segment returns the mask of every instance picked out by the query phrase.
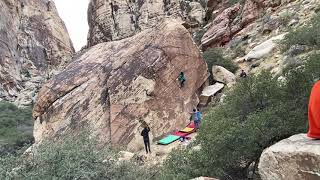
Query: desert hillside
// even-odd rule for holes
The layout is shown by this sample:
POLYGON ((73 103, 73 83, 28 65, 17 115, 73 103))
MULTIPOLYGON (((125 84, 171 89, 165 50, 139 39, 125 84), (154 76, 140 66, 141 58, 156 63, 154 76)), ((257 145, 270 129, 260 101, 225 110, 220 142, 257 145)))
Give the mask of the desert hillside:
POLYGON ((318 162, 320 158, 319 142, 305 136, 308 129, 308 105, 311 88, 320 78, 320 2, 316 0, 135 0, 89 1, 87 14, 89 27, 87 43, 79 52, 75 52, 67 30, 53 2, 49 0, 0 0, 0 179, 120 179, 200 179, 243 180, 247 179, 278 180, 307 180, 320 179, 318 162), (152 153, 145 152, 145 132, 147 128, 152 153), (197 130, 198 118, 202 120, 197 130), (197 111, 202 112, 202 117, 198 116, 197 111))

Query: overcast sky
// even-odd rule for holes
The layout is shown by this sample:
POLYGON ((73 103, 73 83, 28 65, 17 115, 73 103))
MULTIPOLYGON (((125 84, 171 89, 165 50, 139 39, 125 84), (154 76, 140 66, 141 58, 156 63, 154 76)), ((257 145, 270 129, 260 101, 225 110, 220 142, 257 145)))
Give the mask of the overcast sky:
POLYGON ((60 16, 65 23, 67 27, 70 36, 76 51, 80 50, 82 46, 86 45, 88 29, 87 18, 87 11, 89 0, 53 0, 55 3, 58 10, 60 16))

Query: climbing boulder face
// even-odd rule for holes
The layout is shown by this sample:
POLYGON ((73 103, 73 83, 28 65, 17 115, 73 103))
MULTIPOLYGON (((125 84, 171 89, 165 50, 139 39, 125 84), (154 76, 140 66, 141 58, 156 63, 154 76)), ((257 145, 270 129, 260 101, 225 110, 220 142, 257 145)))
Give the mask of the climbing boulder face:
POLYGON ((185 126, 189 120, 189 112, 197 105, 199 100, 197 95, 208 76, 206 64, 201 57, 199 50, 186 29, 178 21, 166 21, 152 29, 146 30, 132 37, 117 41, 105 43, 101 43, 90 48, 66 67, 64 71, 57 75, 41 88, 32 116, 36 119, 34 133, 37 144, 47 137, 58 137, 66 132, 77 132, 83 127, 89 128, 92 136, 97 138, 103 144, 119 145, 126 147, 131 151, 136 151, 143 147, 141 136, 142 124, 147 123, 151 129, 151 139, 161 136, 176 129, 185 126), (181 90, 177 78, 182 70, 185 74, 187 79, 184 87, 181 90))
POLYGON ((212 69, 213 78, 217 81, 221 82, 225 84, 229 87, 233 86, 235 84, 236 80, 236 76, 234 74, 223 67, 221 66, 213 66, 212 69))
POLYGON ((204 1, 197 0, 192 2, 176 0, 152 0, 144 1, 140 0, 134 1, 115 1, 95 0, 91 0, 88 9, 88 21, 89 25, 88 46, 90 47, 99 43, 123 39, 134 35, 146 29, 153 27, 166 18, 183 20, 185 22, 185 26, 192 27, 198 27, 204 23, 203 21, 205 16, 205 6, 204 1))
POLYGON ((303 180, 316 180, 320 179, 320 175, 319 171, 320 167, 319 160, 320 162, 320 141, 311 139, 306 136, 306 134, 299 134, 291 137, 287 139, 283 140, 268 148, 263 152, 260 158, 259 169, 260 176, 264 180, 303 180))
POLYGON ((74 50, 67 31, 64 24, 60 18, 53 2, 46 0, 0 0, 0 89, 0 100, 5 100, 14 102, 19 105, 30 105, 37 92, 37 90, 45 79, 50 77, 55 71, 59 71, 70 59, 74 50))

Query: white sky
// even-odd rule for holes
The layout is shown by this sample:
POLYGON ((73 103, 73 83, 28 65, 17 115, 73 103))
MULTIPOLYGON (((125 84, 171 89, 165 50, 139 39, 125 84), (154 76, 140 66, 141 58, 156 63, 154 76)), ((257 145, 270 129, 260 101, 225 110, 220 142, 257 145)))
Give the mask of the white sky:
POLYGON ((55 3, 58 10, 60 16, 65 23, 67 27, 70 36, 76 51, 80 50, 85 44, 86 46, 88 30, 87 15, 87 10, 89 2, 89 0, 53 0, 55 3))

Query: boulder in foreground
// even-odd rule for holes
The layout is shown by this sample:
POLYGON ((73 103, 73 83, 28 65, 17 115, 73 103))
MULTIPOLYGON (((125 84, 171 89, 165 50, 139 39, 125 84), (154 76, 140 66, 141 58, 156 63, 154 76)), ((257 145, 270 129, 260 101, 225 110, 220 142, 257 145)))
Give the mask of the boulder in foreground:
POLYGON ((309 138, 304 134, 299 134, 291 137, 287 139, 281 141, 265 150, 262 154, 259 165, 259 171, 260 175, 263 180, 320 180, 320 140, 314 140, 309 138))

